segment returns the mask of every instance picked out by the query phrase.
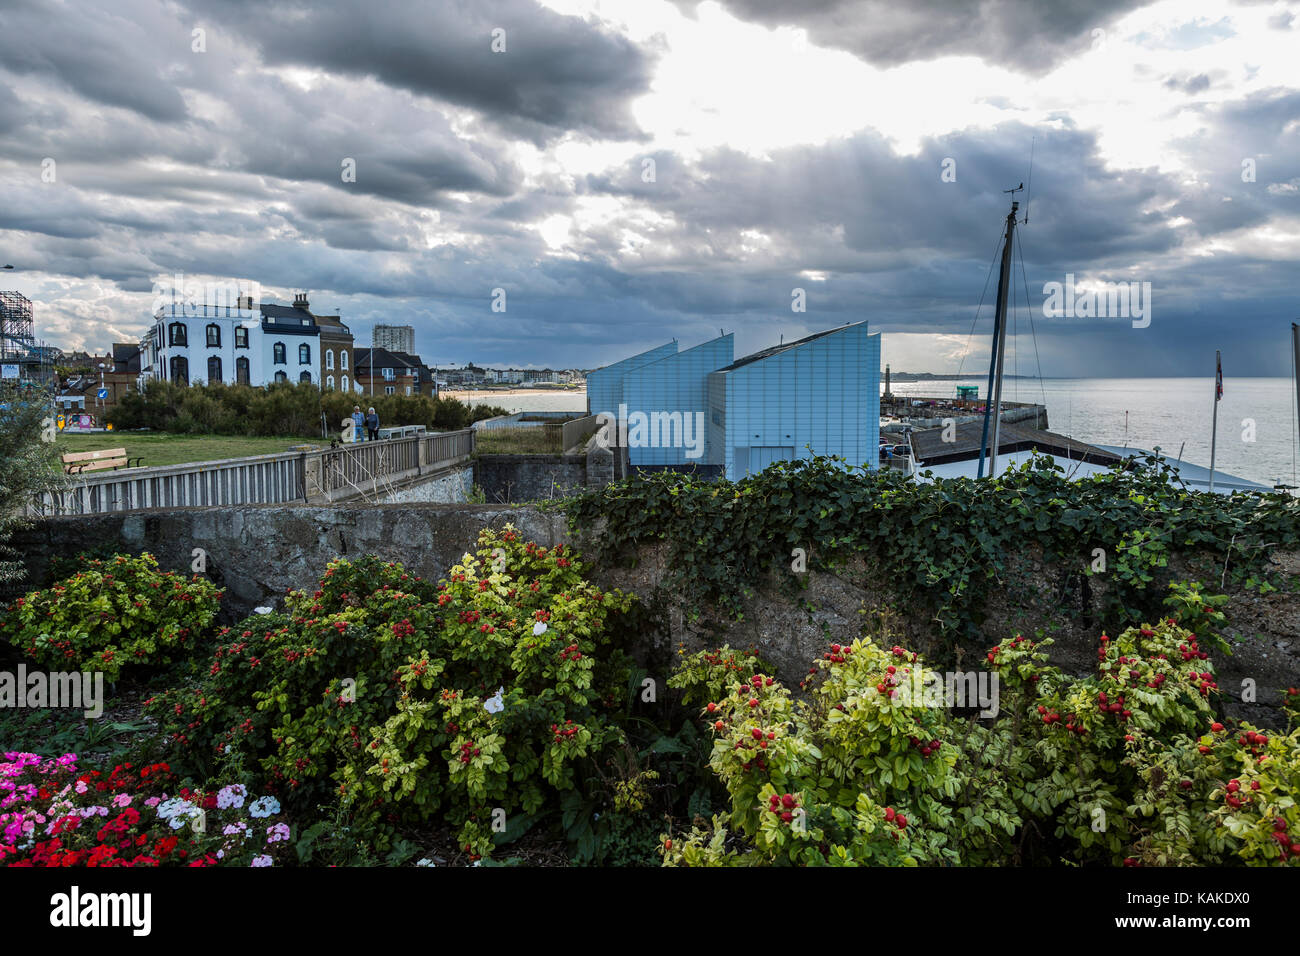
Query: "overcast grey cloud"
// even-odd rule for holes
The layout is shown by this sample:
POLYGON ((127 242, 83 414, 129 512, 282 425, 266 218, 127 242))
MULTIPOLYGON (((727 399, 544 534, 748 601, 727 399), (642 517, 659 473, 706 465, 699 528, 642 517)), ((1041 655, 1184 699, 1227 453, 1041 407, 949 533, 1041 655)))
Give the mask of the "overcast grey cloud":
MULTIPOLYGON (((340 311, 363 342, 376 321, 412 323, 427 361, 593 367, 675 337, 688 344, 734 329, 739 351, 864 317, 878 330, 934 336, 913 362, 948 371, 974 317, 1008 204, 1007 188, 1028 183, 1018 321, 1035 305, 1037 342, 1046 374, 1177 374, 1198 365, 1231 323, 1237 371, 1288 373, 1277 330, 1300 314, 1293 269, 1300 252, 1300 81, 1292 42, 1300 4, 1119 3, 816 3, 518 0, 476 3, 245 2, 128 0, 115 4, 21 0, 0 10, 0 260, 19 267, 2 280, 35 301, 39 334, 61 346, 103 349, 146 329, 153 281, 174 274, 255 280, 281 298, 308 289, 313 305, 340 311), (1042 319, 1042 285, 1066 276, 1152 281, 1158 298, 1151 328, 1042 319), (792 288, 807 290, 808 313, 791 313, 792 288), (494 288, 508 290, 508 312, 490 312, 494 288), (504 53, 491 49, 496 29, 504 30, 504 53)), ((987 327, 971 341, 971 364, 988 335, 987 327)))
POLYGON ((148 7, 134 2, 108 6, 95 4, 69 5, 46 3, 35 0, 8 0, 0 14, 0 61, 8 72, 36 77, 73 90, 94 103, 130 109, 159 122, 173 122, 185 118, 185 104, 175 85, 167 79, 163 58, 148 55, 151 50, 165 49, 167 42, 165 20, 136 17, 148 7))
POLYGON ((576 18, 562 16, 527 0, 497 0, 487 3, 430 3, 423 0, 392 0, 371 4, 315 2, 268 4, 256 0, 190 0, 189 9, 199 21, 209 17, 233 31, 241 43, 255 44, 267 64, 309 67, 337 75, 373 77, 392 87, 428 95, 481 112, 484 118, 540 139, 574 129, 600 135, 636 135, 638 129, 627 114, 627 98, 646 89, 651 57, 628 40, 576 18))
MULTIPOLYGON (((813 43, 850 51, 872 62, 887 66, 951 55, 974 55, 1018 71, 1041 73, 1051 69, 1062 58, 1102 39, 1091 31, 1103 31, 1119 14, 1146 5, 1146 0, 911 0, 903 4, 889 0, 803 0, 797 4, 778 0, 722 0, 727 9, 739 17, 772 26, 796 26, 807 30, 813 43)), ((675 0, 685 9, 695 9, 701 0, 675 0)))

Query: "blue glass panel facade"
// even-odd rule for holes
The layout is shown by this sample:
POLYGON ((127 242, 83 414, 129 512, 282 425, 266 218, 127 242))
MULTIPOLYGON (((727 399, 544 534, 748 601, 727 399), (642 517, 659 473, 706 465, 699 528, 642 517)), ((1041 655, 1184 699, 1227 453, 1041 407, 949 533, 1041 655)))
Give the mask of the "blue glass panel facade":
POLYGON ((589 415, 608 412, 612 415, 617 415, 623 392, 623 379, 626 374, 658 360, 677 353, 678 347, 675 341, 591 372, 587 377, 587 411, 589 415))
POLYGON ((630 464, 643 467, 715 466, 733 480, 755 473, 773 462, 821 455, 842 457, 854 465, 878 466, 880 375, 880 335, 869 333, 867 322, 859 322, 758 352, 734 362, 734 338, 728 334, 679 353, 675 342, 596 371, 588 376, 588 412, 617 414, 625 405, 630 464), (701 443, 696 417, 687 429, 687 416, 702 412, 704 436, 701 443))
POLYGON ((867 324, 862 322, 813 337, 708 376, 711 436, 715 447, 720 440, 726 476, 734 480, 758 471, 774 461, 822 455, 842 456, 851 464, 878 465, 880 349, 879 334, 869 334, 867 324))
POLYGON ((708 445, 708 377, 711 372, 734 362, 734 335, 728 334, 658 360, 626 374, 623 379, 622 403, 626 406, 628 421, 629 463, 638 466, 677 466, 721 464, 721 444, 714 449, 708 445))

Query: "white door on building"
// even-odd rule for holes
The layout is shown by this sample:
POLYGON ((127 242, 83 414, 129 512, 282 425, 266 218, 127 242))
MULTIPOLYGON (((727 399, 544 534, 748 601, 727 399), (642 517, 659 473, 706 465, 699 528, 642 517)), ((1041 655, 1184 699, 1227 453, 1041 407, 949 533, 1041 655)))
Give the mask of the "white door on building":
POLYGON ((759 472, 774 462, 792 460, 795 456, 793 446, 752 446, 749 450, 749 473, 755 473, 759 472))

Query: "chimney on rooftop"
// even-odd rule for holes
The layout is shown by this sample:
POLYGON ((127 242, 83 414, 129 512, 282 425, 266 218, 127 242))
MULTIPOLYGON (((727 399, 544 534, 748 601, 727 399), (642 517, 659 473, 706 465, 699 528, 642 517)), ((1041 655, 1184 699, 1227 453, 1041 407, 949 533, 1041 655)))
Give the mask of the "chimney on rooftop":
POLYGON ((296 293, 293 302, 294 307, 307 311, 308 309, 308 300, 306 292, 296 293))

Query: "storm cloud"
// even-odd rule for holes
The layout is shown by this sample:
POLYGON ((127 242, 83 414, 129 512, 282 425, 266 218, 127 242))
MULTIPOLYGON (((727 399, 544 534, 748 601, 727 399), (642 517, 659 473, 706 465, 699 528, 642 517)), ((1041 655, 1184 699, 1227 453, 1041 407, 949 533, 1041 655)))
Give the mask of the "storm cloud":
MULTIPOLYGON (((592 368, 674 337, 689 345, 728 329, 740 351, 866 317, 876 330, 934 336, 934 353, 915 353, 930 371, 954 371, 953 342, 966 339, 977 316, 987 324, 992 291, 985 283, 1014 196, 1029 221, 1021 226, 1014 297, 1023 361, 1051 375, 1179 373, 1232 331, 1235 370, 1287 374, 1287 359, 1276 343, 1298 313, 1293 264, 1300 257, 1300 79, 1289 44, 1300 5, 1244 4, 1214 11, 1174 3, 507 1, 471 4, 121 0, 108 12, 89 0, 18 0, 0 13, 0 262, 13 262, 4 281, 36 302, 38 334, 64 348, 104 349, 147 329, 153 281, 180 272, 199 278, 246 278, 283 299, 308 289, 313 306, 340 312, 363 343, 375 322, 411 323, 426 361, 592 368), (1085 281, 1151 281, 1155 302, 1152 326, 1042 316, 1043 285, 1073 275, 1085 281), (492 313, 493 289, 509 295, 506 313, 492 313), (793 289, 803 289, 809 309, 790 311, 793 289)), ((974 324, 969 362, 978 363, 990 326, 974 324)))

